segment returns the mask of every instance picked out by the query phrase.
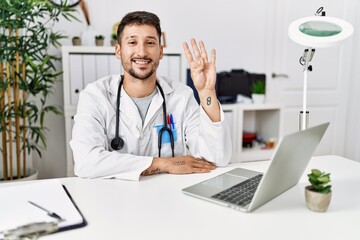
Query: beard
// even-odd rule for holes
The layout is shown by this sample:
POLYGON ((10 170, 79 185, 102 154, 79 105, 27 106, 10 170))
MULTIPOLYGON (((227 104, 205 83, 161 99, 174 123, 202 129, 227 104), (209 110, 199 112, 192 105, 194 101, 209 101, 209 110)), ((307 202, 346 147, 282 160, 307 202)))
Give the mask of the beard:
POLYGON ((153 67, 149 72, 143 73, 145 74, 138 73, 132 68, 130 68, 128 72, 131 76, 137 79, 141 80, 145 80, 147 79, 154 74, 155 70, 153 67))
MULTIPOLYGON (((145 80, 152 76, 156 71, 157 67, 158 67, 159 63, 156 63, 151 60, 150 65, 151 63, 151 69, 145 72, 140 70, 138 71, 136 71, 133 67, 132 68, 130 63, 130 68, 126 68, 123 63, 124 72, 125 71, 134 78, 141 80, 145 80)), ((144 59, 149 60, 148 58, 144 58, 144 59)))

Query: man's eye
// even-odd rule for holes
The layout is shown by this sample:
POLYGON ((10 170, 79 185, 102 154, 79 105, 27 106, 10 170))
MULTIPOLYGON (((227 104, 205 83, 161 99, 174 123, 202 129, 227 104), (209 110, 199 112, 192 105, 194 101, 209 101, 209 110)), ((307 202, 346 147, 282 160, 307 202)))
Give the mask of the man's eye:
POLYGON ((130 45, 135 45, 137 43, 135 41, 131 41, 127 43, 130 45))
POLYGON ((150 41, 146 43, 149 45, 155 45, 157 43, 154 41, 150 41))

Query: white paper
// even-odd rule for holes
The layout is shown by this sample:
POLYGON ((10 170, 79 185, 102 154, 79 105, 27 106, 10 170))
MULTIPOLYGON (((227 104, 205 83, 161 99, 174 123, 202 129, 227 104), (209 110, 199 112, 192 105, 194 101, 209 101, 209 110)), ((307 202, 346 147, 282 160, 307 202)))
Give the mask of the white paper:
POLYGON ((47 212, 27 202, 31 201, 46 209, 59 215, 59 216, 65 220, 59 223, 59 228, 82 223, 83 218, 74 205, 61 184, 57 179, 51 180, 41 181, 30 183, 25 183, 21 185, 2 187, 0 189, 0 232, 18 227, 19 226, 31 223, 45 221, 55 221, 57 220, 47 215, 47 212))

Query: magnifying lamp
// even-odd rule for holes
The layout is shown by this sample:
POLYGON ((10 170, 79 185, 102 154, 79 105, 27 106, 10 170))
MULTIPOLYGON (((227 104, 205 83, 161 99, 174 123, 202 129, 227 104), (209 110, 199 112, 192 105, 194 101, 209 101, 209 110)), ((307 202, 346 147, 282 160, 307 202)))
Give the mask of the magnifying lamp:
POLYGON ((325 12, 323 12, 323 7, 320 7, 314 17, 307 17, 296 20, 289 25, 288 32, 289 38, 295 42, 306 47, 303 54, 300 58, 299 62, 303 67, 304 78, 303 87, 303 108, 300 112, 299 125, 299 130, 306 130, 308 123, 309 113, 306 108, 307 102, 307 86, 308 72, 313 70, 311 65, 309 65, 315 53, 315 48, 321 48, 332 47, 338 45, 353 34, 353 28, 351 24, 341 19, 325 16, 325 12))

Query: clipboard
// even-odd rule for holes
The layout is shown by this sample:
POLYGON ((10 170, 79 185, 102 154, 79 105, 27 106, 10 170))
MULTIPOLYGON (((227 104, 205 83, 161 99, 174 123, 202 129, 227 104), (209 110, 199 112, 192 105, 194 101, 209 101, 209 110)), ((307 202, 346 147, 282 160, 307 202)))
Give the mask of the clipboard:
POLYGON ((0 206, 0 239, 6 239, 10 236, 38 236, 60 232, 83 227, 87 225, 87 222, 83 215, 65 186, 61 184, 59 180, 50 180, 30 182, 4 187, 0 187, 0 199, 2 199, 0 206), (55 219, 46 213, 46 210, 51 211, 62 217, 61 220, 55 219), (42 207, 36 207, 28 202, 30 201, 42 207), (46 209, 45 211, 39 208, 46 209))
POLYGON ((63 188, 66 193, 74 206, 80 215, 82 219, 82 221, 76 224, 60 228, 59 229, 57 232, 65 231, 74 229, 81 228, 87 226, 87 222, 85 218, 77 205, 73 199, 71 195, 67 189, 65 185, 62 185, 63 188))

